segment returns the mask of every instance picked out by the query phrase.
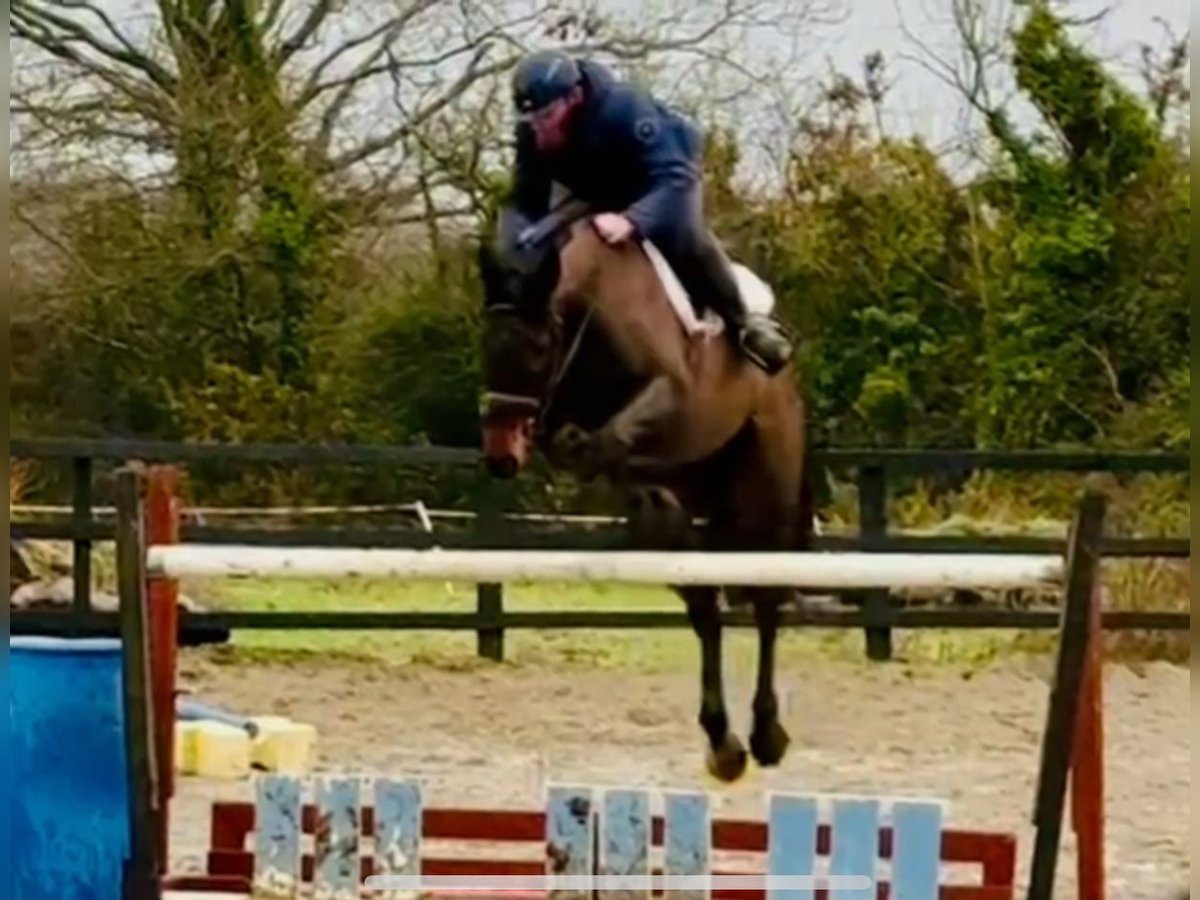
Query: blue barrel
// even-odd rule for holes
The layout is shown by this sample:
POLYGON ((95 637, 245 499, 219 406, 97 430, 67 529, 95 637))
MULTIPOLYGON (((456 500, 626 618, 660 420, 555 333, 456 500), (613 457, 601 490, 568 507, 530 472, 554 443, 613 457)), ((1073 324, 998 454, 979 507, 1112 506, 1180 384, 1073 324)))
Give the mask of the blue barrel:
POLYGON ((129 818, 122 680, 122 648, 120 640, 10 637, 11 704, 10 859, 14 900, 121 900, 122 868, 129 852, 129 818))

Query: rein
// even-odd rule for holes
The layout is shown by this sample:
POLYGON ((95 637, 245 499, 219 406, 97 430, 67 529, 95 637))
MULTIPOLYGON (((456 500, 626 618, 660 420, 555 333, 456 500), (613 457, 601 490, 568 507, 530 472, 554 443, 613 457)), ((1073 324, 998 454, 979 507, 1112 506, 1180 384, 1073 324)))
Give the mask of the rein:
POLYGON ((545 421, 548 412, 552 405, 558 389, 578 351, 585 333, 592 317, 595 307, 589 305, 567 351, 552 377, 545 393, 545 397, 541 404, 536 423, 537 430, 540 431, 545 421))

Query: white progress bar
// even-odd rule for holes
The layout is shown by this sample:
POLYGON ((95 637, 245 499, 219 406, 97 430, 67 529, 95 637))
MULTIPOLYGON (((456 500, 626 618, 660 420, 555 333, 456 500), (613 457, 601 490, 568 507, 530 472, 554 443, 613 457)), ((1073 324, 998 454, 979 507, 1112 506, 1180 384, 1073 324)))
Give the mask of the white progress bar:
POLYGON ((867 876, 797 875, 598 875, 569 876, 559 875, 465 875, 424 875, 420 876, 378 875, 368 877, 363 885, 371 890, 392 891, 452 890, 491 892, 504 891, 640 891, 767 890, 778 891, 785 890, 874 891, 875 881, 867 876))

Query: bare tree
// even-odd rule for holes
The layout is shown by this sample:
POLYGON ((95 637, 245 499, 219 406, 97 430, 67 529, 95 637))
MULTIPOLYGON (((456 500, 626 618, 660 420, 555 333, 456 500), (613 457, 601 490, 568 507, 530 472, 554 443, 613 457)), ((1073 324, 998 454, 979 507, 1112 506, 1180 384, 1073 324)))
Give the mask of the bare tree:
MULTIPOLYGON (((406 222, 424 226, 432 243, 440 243, 447 220, 478 215, 497 195, 509 151, 507 75, 525 49, 551 44, 622 63, 638 76, 692 88, 704 77, 731 99, 781 80, 780 61, 840 0, 653 0, 624 15, 591 0, 12 0, 11 15, 15 62, 12 101, 15 180, 56 185, 92 180, 127 203, 137 241, 116 240, 85 267, 69 263, 81 295, 121 304, 144 302, 146 288, 127 273, 150 269, 155 303, 96 317, 111 332, 115 322, 165 323, 161 304, 171 302, 183 332, 198 337, 180 348, 201 361, 194 343, 252 375, 269 371, 290 387, 307 388, 313 314, 326 300, 336 254, 406 222), (109 267, 124 252, 129 265, 109 267)), ((33 224, 37 195, 76 204, 74 190, 28 191, 17 215, 33 224)), ((51 227, 32 232, 57 256, 67 258, 71 244, 51 227)))
POLYGON ((1010 132, 1008 113, 1018 95, 1010 73, 1010 35, 1015 13, 1008 0, 951 0, 950 11, 957 40, 954 53, 939 52, 900 16, 901 29, 906 39, 919 52, 903 54, 899 57, 920 67, 954 90, 965 101, 959 124, 961 145, 972 158, 981 156, 979 122, 983 123, 983 132, 1005 141, 1010 132))
POLYGON ((1146 90, 1159 126, 1164 128, 1173 114, 1178 115, 1186 122, 1189 117, 1191 92, 1189 75, 1190 63, 1190 31, 1179 37, 1165 20, 1156 17, 1155 21, 1163 31, 1163 44, 1158 47, 1143 43, 1140 48, 1141 63, 1140 70, 1146 90))
POLYGON ((472 204, 480 168, 503 152, 504 76, 524 49, 549 42, 635 65, 655 66, 657 78, 683 86, 720 81, 729 100, 780 81, 781 66, 814 24, 832 15, 835 0, 658 0, 622 17, 589 0, 358 0, 268 0, 130 0, 122 10, 87 0, 13 0, 13 31, 24 51, 12 102, 27 164, 75 146, 96 159, 103 155, 127 172, 168 170, 186 183, 204 184, 205 203, 232 205, 245 194, 245 178, 260 187, 285 160, 299 162, 344 216, 367 217, 386 209, 391 216, 451 186, 448 210, 472 204), (446 169, 422 175, 419 159, 445 161, 446 169), (212 197, 213 177, 231 186, 224 197, 212 197))

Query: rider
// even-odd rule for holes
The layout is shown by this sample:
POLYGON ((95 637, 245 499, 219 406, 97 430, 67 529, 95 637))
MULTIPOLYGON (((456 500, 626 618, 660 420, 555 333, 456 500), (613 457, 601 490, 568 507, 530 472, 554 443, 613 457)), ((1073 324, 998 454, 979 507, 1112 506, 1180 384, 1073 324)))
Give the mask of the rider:
POLYGON ((596 232, 611 245, 640 237, 650 240, 664 256, 697 306, 702 298, 724 320, 727 330, 747 357, 769 373, 778 372, 789 360, 792 346, 770 317, 746 314, 734 275, 720 243, 702 219, 701 136, 695 124, 628 84, 619 82, 605 66, 550 49, 527 55, 516 68, 512 82, 513 100, 519 115, 513 201, 518 222, 502 238, 511 248, 521 225, 541 218, 548 210, 552 182, 603 210, 592 219, 596 232))

